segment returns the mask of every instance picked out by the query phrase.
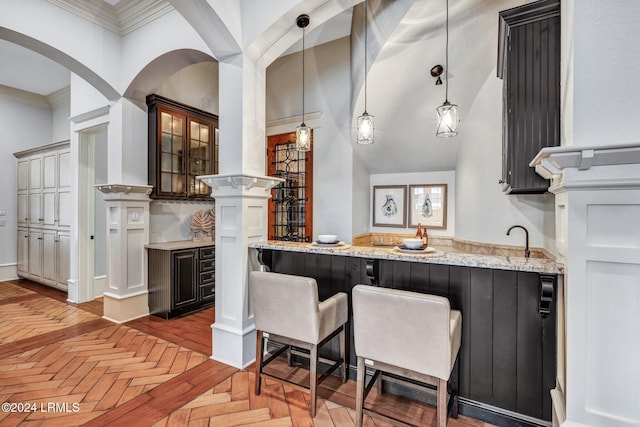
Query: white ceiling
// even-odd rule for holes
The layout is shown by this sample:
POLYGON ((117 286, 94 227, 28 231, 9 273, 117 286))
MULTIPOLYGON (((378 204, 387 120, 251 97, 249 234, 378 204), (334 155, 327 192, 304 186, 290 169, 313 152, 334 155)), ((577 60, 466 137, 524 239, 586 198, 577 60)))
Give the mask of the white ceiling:
POLYGON ((33 51, 0 39, 0 56, 2 59, 0 62, 0 85, 9 87, 45 96, 52 94, 60 89, 69 85, 70 81, 70 72, 65 68, 53 61, 33 51))

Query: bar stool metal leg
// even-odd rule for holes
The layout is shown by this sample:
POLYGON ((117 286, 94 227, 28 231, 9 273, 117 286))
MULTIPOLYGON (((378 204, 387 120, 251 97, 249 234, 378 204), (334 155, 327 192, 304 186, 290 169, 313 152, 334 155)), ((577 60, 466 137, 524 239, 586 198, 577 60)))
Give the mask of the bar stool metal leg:
POLYGON ((356 427, 362 427, 363 421, 364 404, 365 394, 365 371, 364 358, 360 357, 357 357, 357 368, 356 401, 356 427))
POLYGON ((256 336, 256 367, 255 390, 255 394, 259 395, 261 391, 261 380, 263 357, 263 332, 258 330, 256 336))
POLYGON ((310 399, 311 397, 310 406, 310 412, 311 418, 315 417, 317 406, 317 391, 318 377, 317 373, 318 359, 318 346, 313 345, 310 350, 310 399))

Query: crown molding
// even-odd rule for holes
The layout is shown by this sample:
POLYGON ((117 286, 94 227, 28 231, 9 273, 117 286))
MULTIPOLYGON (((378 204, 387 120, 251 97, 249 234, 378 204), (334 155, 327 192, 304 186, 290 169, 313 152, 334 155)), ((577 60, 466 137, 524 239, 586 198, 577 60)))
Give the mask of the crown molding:
POLYGON ((42 95, 2 85, 0 85, 0 97, 5 98, 10 100, 43 108, 51 109, 52 107, 47 97, 42 95))
POLYGON ((46 96, 51 108, 53 109, 70 104, 70 85, 62 88, 54 92, 53 92, 46 96))
POLYGON ((51 3, 121 36, 123 36, 139 28, 174 9, 166 0, 149 0, 121 1, 115 7, 102 0, 47 0, 51 3))

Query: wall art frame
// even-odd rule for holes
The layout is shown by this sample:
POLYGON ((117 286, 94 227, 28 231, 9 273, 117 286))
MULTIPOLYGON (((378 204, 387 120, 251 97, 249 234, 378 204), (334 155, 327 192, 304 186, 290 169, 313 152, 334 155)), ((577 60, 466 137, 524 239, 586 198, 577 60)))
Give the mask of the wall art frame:
POLYGON ((430 229, 447 229, 447 184, 415 184, 409 186, 409 205, 408 209, 409 223, 409 227, 417 227, 418 223, 430 229))
POLYGON ((378 186, 373 186, 373 216, 372 220, 373 226, 407 228, 407 217, 406 213, 407 201, 407 185, 380 185, 378 186))

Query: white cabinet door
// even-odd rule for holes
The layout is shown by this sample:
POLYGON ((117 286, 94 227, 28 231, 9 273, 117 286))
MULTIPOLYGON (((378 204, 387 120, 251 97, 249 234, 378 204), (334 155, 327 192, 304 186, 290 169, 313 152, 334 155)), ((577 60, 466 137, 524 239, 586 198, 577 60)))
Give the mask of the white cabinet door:
POLYGON ((29 246, 29 234, 27 229, 18 229, 17 246, 17 273, 22 276, 28 276, 28 268, 29 246))
POLYGON ((71 191, 60 191, 58 194, 58 210, 57 227, 60 229, 70 229, 71 223, 72 210, 71 201, 71 191))
POLYGON ((18 194, 17 207, 18 207, 17 214, 17 222, 18 226, 27 226, 29 222, 29 217, 28 202, 29 198, 28 194, 18 194))
POLYGON ((58 151, 58 197, 56 211, 57 227, 63 229, 70 229, 71 223, 71 215, 72 211, 71 206, 70 157, 69 151, 58 151))
POLYGON ((68 280, 70 277, 70 235, 67 233, 58 233, 56 245, 57 278, 56 279, 59 288, 66 289, 68 288, 68 280))
POLYGON ((43 190, 49 190, 54 191, 57 187, 57 173, 58 157, 57 152, 51 152, 43 155, 42 160, 42 186, 43 190))
POLYGON ((29 165, 29 161, 27 159, 18 161, 18 180, 17 178, 18 185, 17 189, 19 193, 28 191, 29 165))
POLYGON ((41 257, 42 263, 42 279, 45 283, 52 284, 56 284, 56 248, 57 232, 54 230, 42 230, 42 253, 41 257))
POLYGON ((70 176, 70 152, 67 150, 62 150, 58 152, 58 166, 57 170, 58 176, 58 189, 66 190, 70 190, 71 183, 70 176))
POLYGON ((29 232, 28 257, 29 275, 34 278, 39 280, 42 276, 42 265, 41 261, 42 247, 42 234, 41 230, 34 230, 30 229, 29 232))
POLYGON ((32 192, 40 192, 42 189, 42 157, 38 156, 29 159, 29 190, 32 192))
POLYGON ((30 227, 40 227, 44 220, 43 216, 42 203, 42 193, 38 192, 39 193, 29 193, 29 208, 28 223, 30 227))

